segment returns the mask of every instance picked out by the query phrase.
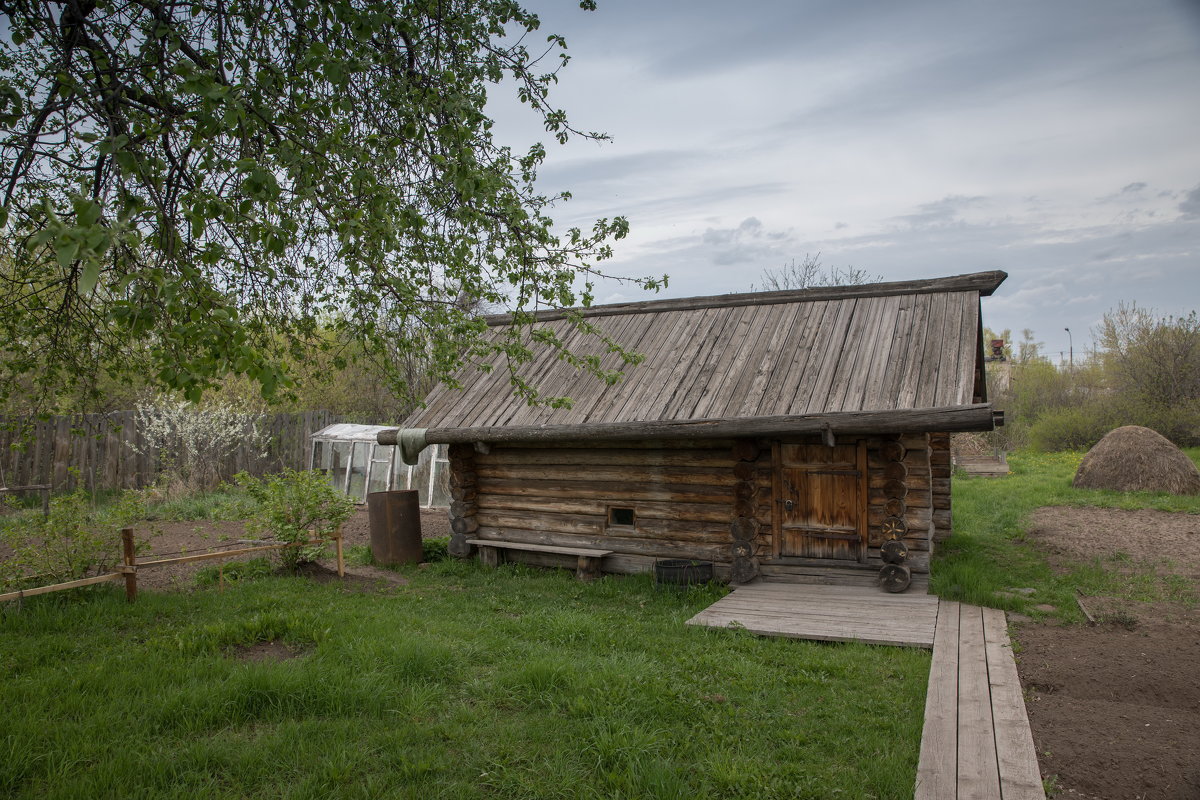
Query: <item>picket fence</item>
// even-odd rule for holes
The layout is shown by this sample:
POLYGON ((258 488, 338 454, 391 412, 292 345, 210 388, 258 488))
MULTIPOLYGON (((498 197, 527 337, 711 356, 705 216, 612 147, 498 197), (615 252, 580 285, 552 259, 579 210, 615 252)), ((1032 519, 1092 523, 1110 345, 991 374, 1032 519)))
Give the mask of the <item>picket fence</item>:
MULTIPOLYGON (((0 417, 0 487, 49 485, 53 491, 69 491, 80 485, 92 491, 144 487, 153 484, 160 472, 160 458, 145 445, 133 410, 108 413, 52 417, 45 420, 15 417, 0 417)), ((307 469, 311 447, 311 434, 342 419, 327 411, 267 414, 260 425, 268 440, 265 447, 242 447, 225 458, 218 471, 226 479, 243 470, 259 476, 286 468, 307 469)))

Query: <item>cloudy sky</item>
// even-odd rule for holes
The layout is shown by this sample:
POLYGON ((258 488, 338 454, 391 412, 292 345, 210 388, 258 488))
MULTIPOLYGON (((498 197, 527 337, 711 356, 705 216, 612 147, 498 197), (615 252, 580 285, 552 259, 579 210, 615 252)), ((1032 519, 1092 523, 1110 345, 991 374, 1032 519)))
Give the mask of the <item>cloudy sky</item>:
MULTIPOLYGON (((846 2, 839 0, 687 0, 600 0, 597 12, 582 12, 574 0, 530 0, 544 31, 565 35, 572 58, 553 97, 579 128, 607 131, 614 141, 554 148, 541 176, 546 190, 569 189, 575 197, 553 214, 564 225, 623 213, 633 228, 606 268, 624 275, 669 274, 667 297, 745 291, 768 269, 817 252, 825 265, 858 267, 889 281, 1002 269, 1011 277, 984 306, 985 323, 996 330, 1031 328, 1052 354, 1067 350, 1069 326, 1078 352, 1104 311, 1125 300, 1176 314, 1200 307, 1200 0, 1057 0, 846 2)), ((516 145, 545 136, 534 123, 496 103, 502 138, 516 145)), ((641 299, 629 286, 603 286, 598 302, 641 299)))

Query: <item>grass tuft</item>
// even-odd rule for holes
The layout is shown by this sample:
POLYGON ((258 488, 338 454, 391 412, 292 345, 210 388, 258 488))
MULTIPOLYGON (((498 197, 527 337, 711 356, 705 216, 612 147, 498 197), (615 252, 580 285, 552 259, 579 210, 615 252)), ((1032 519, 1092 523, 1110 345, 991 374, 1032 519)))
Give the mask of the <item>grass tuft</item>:
MULTIPOLYGON (((950 539, 938 547, 931 571, 931 591, 941 597, 1040 616, 1032 607, 1042 604, 1054 605, 1058 617, 1075 622, 1083 618, 1074 601, 1074 593, 1109 594, 1136 600, 1188 599, 1188 588, 1171 576, 1156 576, 1153 567, 1119 562, 1082 564, 1064 574, 1057 574, 1033 544, 1026 539, 1029 514, 1043 506, 1097 507, 1130 510, 1146 509, 1200 514, 1200 496, 1183 496, 1161 493, 1074 489, 1071 482, 1084 453, 1070 452, 1043 454, 1024 451, 1009 455, 1010 475, 1001 478, 955 477, 953 484, 954 532, 950 539), (1028 594, 1011 592, 1015 588, 1034 589, 1028 594)), ((1192 459, 1200 464, 1200 448, 1185 450, 1192 459)))

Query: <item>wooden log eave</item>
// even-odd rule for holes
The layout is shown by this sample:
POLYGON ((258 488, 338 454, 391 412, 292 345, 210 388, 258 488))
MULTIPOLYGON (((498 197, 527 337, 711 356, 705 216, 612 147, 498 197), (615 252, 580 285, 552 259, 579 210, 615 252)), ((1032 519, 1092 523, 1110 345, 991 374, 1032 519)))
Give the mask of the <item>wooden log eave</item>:
MULTIPOLYGON (((991 431, 995 426, 995 417, 991 403, 940 408, 844 412, 824 414, 689 420, 660 420, 560 425, 493 427, 429 428, 424 432, 427 443, 495 443, 510 442, 671 439, 682 438, 720 438, 754 436, 772 437, 810 434, 861 435, 927 432, 991 431)), ((400 428, 380 432, 377 440, 382 444, 395 444, 400 428)))

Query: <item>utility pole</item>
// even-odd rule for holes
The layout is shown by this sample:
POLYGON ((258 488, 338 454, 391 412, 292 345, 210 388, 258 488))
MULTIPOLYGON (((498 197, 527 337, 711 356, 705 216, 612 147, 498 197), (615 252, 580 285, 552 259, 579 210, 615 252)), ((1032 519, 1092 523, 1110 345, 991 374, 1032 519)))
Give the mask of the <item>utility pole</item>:
POLYGON ((1068 333, 1069 339, 1069 364, 1072 371, 1073 371, 1073 337, 1069 328, 1063 328, 1068 333))

